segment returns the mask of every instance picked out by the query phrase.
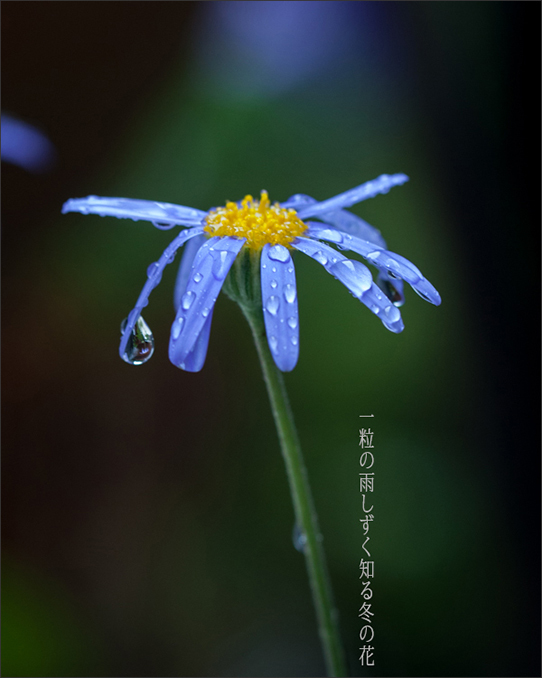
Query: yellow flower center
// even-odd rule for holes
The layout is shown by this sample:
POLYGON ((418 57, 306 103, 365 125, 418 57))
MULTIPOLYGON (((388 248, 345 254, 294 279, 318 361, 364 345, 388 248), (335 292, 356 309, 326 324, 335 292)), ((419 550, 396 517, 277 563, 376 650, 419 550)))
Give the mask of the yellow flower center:
POLYGON ((206 224, 203 231, 210 236, 230 236, 246 238, 246 246, 252 249, 258 250, 268 243, 272 245, 280 244, 289 248, 291 242, 298 236, 303 234, 307 227, 297 216, 297 210, 281 208, 278 202, 271 205, 266 191, 262 191, 260 201, 255 200, 249 195, 245 196, 240 206, 233 202, 227 202, 226 206, 210 210, 205 220, 206 224))

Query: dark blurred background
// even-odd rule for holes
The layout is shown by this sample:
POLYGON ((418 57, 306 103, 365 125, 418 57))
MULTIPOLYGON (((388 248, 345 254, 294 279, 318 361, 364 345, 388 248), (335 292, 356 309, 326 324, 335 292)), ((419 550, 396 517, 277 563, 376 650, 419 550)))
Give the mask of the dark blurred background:
POLYGON ((412 181, 353 210, 382 231, 390 247, 416 263, 443 295, 438 310, 407 290, 404 333, 395 337, 314 262, 297 256, 301 333, 300 362, 286 378, 319 513, 352 676, 540 676, 539 252, 540 248, 540 3, 484 3, 306 2, 2 2, 2 110, 42 129, 57 148, 56 165, 40 174, 2 163, 2 338, 3 466, 2 671, 4 676, 315 676, 324 672, 303 558, 292 545, 293 514, 283 464, 249 330, 238 309, 222 295, 217 304, 206 365, 199 375, 176 370, 167 359, 175 265, 167 271, 144 316, 156 335, 156 353, 149 363, 136 369, 118 359, 119 324, 133 306, 151 264, 173 236, 147 224, 59 212, 65 199, 93 194, 167 201, 205 209, 265 188, 274 201, 305 192, 321 200, 384 173, 405 172, 412 181), (358 488, 359 414, 374 413, 375 481, 373 524, 375 667, 359 667, 361 510, 358 488))

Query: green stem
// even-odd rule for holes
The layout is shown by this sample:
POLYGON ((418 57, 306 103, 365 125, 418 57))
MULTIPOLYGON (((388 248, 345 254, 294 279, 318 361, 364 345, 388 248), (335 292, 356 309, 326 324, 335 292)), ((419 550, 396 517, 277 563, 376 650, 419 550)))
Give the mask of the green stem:
POLYGON ((282 375, 276 366, 269 350, 261 307, 256 309, 243 306, 243 311, 250 325, 260 360, 275 422, 286 467, 297 523, 305 537, 304 551, 308 573, 327 668, 329 676, 347 676, 344 654, 338 630, 337 612, 334 606, 331 587, 322 545, 322 536, 319 530, 317 517, 299 442, 282 375))

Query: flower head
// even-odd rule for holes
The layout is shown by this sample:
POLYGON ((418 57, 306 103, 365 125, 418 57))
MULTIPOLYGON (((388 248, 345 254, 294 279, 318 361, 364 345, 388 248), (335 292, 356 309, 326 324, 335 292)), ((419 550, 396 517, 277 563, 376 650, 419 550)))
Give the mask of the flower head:
POLYGON ((55 159, 56 151, 53 145, 45 135, 30 124, 3 113, 1 117, 1 159, 21 167, 29 172, 43 172, 51 167, 55 159))
POLYGON ((403 257, 388 251, 381 233, 345 208, 389 190, 409 180, 404 174, 385 175, 320 203, 307 195, 295 195, 282 204, 270 202, 266 191, 262 191, 259 202, 248 195, 239 203, 230 202, 207 212, 172 204, 130 199, 90 197, 67 200, 61 211, 149 221, 158 228, 167 229, 179 225, 186 226, 167 247, 158 261, 148 266, 146 282, 135 306, 121 328, 120 356, 130 364, 142 364, 151 357, 154 345, 152 333, 140 314, 151 292, 159 283, 165 266, 172 262, 178 249, 186 244, 176 284, 174 297, 176 314, 170 334, 169 356, 174 365, 188 371, 198 372, 203 366, 207 351, 214 304, 236 257, 244 248, 259 258, 261 300, 268 342, 276 365, 284 372, 295 368, 299 352, 299 323, 293 250, 301 251, 319 263, 375 314, 390 331, 397 333, 404 329, 399 307, 403 302, 403 280, 424 299, 436 305, 441 301, 437 291, 413 264, 403 257), (358 254, 378 270, 376 284, 367 266, 358 261, 350 259, 327 243, 358 254))

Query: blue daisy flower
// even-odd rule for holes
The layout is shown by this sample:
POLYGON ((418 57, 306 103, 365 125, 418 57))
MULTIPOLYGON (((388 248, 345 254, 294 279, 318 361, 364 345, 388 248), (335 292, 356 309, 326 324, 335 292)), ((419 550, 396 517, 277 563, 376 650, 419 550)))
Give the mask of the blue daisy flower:
POLYGON ((270 203, 267 193, 262 191, 260 201, 247 196, 240 202, 227 202, 225 206, 205 211, 171 204, 151 201, 90 196, 86 198, 67 200, 62 209, 62 213, 75 212, 150 221, 156 228, 167 229, 180 225, 185 227, 167 247, 160 258, 147 269, 147 279, 135 306, 121 327, 120 356, 130 364, 142 364, 151 357, 154 346, 152 333, 141 315, 151 292, 159 284, 165 266, 173 261, 178 248, 186 244, 175 288, 174 298, 176 314, 170 334, 169 357, 175 366, 194 373, 202 369, 206 357, 214 305, 233 263, 243 248, 259 255, 261 299, 268 343, 275 363, 282 372, 291 371, 297 363, 299 352, 299 325, 295 271, 292 249, 302 252, 320 264, 380 319, 386 328, 396 334, 404 329, 399 307, 403 304, 403 280, 425 300, 438 306, 441 301, 438 292, 411 261, 388 250, 380 232, 345 208, 389 190, 409 180, 404 174, 385 175, 322 202, 305 195, 295 195, 283 203, 270 203), (339 250, 355 252, 376 268, 378 273, 375 283, 367 266, 342 254, 339 250))

